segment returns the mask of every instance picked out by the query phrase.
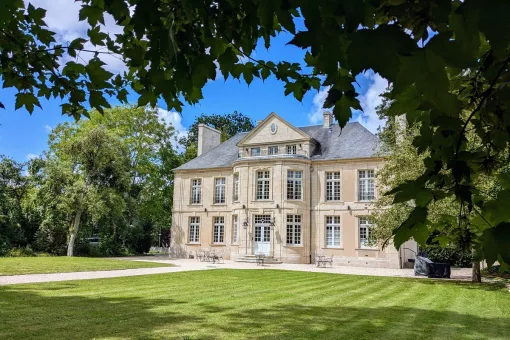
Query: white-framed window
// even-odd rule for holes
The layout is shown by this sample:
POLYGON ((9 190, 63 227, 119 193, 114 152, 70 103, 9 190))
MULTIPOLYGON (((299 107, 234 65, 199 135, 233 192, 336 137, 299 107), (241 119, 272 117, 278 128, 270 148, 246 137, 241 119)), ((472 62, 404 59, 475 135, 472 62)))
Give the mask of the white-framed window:
POLYGON ((340 216, 326 216, 326 247, 341 247, 341 235, 340 216))
POLYGON ((287 215, 286 241, 287 245, 301 245, 301 215, 287 215))
POLYGON ((255 148, 251 148, 251 156, 260 156, 260 147, 253 147, 255 148))
POLYGON ((358 187, 359 195, 359 201, 370 201, 375 199, 375 174, 374 170, 358 170, 358 177, 359 183, 358 187))
POLYGON ((225 228, 224 221, 224 217, 220 216, 221 217, 214 217, 213 232, 213 243, 224 243, 224 232, 225 228))
POLYGON ((189 243, 199 243, 200 241, 200 217, 195 216, 191 216, 189 222, 189 243))
POLYGON ((277 155, 279 151, 279 150, 278 146, 269 146, 268 149, 268 155, 277 155))
POLYGON ((360 248, 373 248, 373 245, 370 244, 369 241, 371 238, 371 228, 373 224, 371 220, 369 218, 365 217, 359 217, 359 232, 360 248))
POLYGON ((201 183, 202 183, 201 179, 192 179, 191 184, 191 204, 200 204, 201 202, 201 183))
POLYGON ((270 174, 269 170, 265 170, 261 171, 257 171, 257 180, 256 195, 256 199, 259 200, 267 200, 270 198, 269 193, 270 181, 270 177, 269 179, 270 174))
POLYGON ((302 199, 302 171, 290 170, 288 170, 287 175, 287 199, 290 200, 298 200, 302 199))
POLYGON ((239 240, 239 222, 238 215, 234 215, 233 217, 232 228, 232 243, 234 244, 238 244, 239 240))
POLYGON ((297 145, 293 144, 295 145, 287 145, 286 148, 287 154, 296 154, 297 152, 297 145))
POLYGON ((326 201, 340 201, 341 199, 341 175, 339 171, 337 172, 326 172, 326 201))
POLYGON ((216 178, 215 181, 215 188, 214 203, 217 204, 221 204, 225 203, 226 178, 222 177, 220 178, 216 178))
POLYGON ((235 173, 233 177, 233 200, 234 202, 238 202, 239 200, 240 182, 240 178, 238 173, 235 173))

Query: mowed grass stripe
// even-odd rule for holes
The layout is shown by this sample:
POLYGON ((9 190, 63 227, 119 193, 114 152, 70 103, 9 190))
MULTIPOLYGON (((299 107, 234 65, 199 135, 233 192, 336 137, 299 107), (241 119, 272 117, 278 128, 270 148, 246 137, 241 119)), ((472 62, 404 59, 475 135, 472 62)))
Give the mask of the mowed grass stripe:
POLYGON ((0 338, 17 339, 144 339, 181 339, 188 336, 192 339, 341 339, 457 339, 488 338, 503 339, 502 334, 510 334, 510 295, 504 290, 485 291, 485 286, 469 286, 444 282, 430 284, 428 280, 399 279, 271 270, 212 270, 135 277, 0 287, 0 338), (484 310, 483 305, 495 306, 484 310))
POLYGON ((10 257, 0 258, 0 276, 7 275, 16 275, 54 273, 94 271, 104 271, 143 268, 168 267, 173 265, 168 264, 151 262, 133 261, 127 259, 123 260, 115 259, 96 258, 74 257, 22 257, 18 258, 10 257))

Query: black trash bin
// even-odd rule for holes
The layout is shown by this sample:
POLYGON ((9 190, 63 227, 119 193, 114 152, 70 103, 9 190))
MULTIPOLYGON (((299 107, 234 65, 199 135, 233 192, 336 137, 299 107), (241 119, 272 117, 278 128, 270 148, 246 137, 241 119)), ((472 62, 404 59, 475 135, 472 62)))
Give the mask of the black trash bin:
POLYGON ((450 264, 446 263, 427 263, 428 277, 431 278, 450 278, 451 272, 450 264))

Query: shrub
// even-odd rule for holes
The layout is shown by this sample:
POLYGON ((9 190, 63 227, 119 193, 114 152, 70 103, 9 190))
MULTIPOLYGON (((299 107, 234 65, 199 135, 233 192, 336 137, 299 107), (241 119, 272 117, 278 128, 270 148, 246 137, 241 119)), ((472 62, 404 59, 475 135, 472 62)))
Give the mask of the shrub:
POLYGON ((448 263, 453 266, 458 267, 472 267, 472 253, 468 250, 462 250, 457 247, 449 246, 444 248, 437 244, 433 244, 426 247, 421 250, 426 253, 429 259, 435 262, 448 263))
POLYGON ((12 247, 9 239, 0 235, 0 256, 4 256, 8 255, 12 247))
POLYGON ((21 248, 14 248, 9 251, 9 256, 12 257, 29 257, 36 256, 35 252, 28 246, 27 247, 21 248))
POLYGON ((114 235, 102 235, 98 246, 97 247, 98 253, 102 256, 110 257, 111 256, 123 256, 126 252, 124 248, 116 238, 114 235))
POLYGON ((127 249, 132 253, 137 254, 143 254, 149 252, 151 247, 152 239, 152 231, 153 227, 150 222, 141 222, 140 225, 134 226, 127 229, 124 236, 127 249))
POLYGON ((37 252, 45 252, 54 255, 61 256, 66 254, 67 249, 66 238, 66 234, 59 231, 51 231, 47 228, 42 228, 37 231, 35 235, 34 248, 37 252))

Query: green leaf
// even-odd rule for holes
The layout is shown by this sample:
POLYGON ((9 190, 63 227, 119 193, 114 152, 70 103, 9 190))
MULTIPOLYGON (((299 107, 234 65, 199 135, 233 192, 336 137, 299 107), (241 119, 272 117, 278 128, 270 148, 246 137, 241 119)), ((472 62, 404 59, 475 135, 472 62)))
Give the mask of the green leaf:
POLYGON ((105 40, 107 39, 108 35, 105 33, 100 31, 100 26, 97 26, 93 28, 88 30, 87 34, 90 38, 90 42, 94 45, 103 46, 105 45, 105 40))
POLYGON ((484 204, 482 212, 482 216, 489 221, 491 225, 496 225, 501 222, 510 220, 510 210, 508 207, 510 200, 510 189, 504 189, 499 192, 496 199, 490 200, 484 204))
POLYGON ((426 206, 431 202, 433 198, 433 194, 431 190, 427 188, 421 188, 415 195, 415 202, 417 206, 424 207, 426 206))
POLYGON ((244 67, 243 74, 243 78, 244 76, 245 82, 249 85, 250 85, 253 79, 253 69, 249 67, 244 67))
POLYGON ((17 110, 24 106, 30 114, 32 114, 35 106, 41 107, 40 103, 37 97, 32 93, 17 93, 16 96, 15 105, 15 109, 17 110))
POLYGON ((261 69, 261 74, 262 80, 263 80, 267 79, 271 74, 271 70, 268 67, 262 66, 261 69))
POLYGON ((304 94, 310 87, 310 86, 301 80, 293 83, 289 82, 285 84, 285 94, 286 96, 292 92, 294 96, 297 100, 302 101, 304 94))
POLYGON ((281 11, 277 13, 278 20, 283 27, 289 32, 294 34, 295 32, 295 25, 291 13, 287 11, 281 11))
POLYGON ((192 66, 192 79, 194 86, 201 88, 205 85, 208 79, 215 79, 216 75, 216 68, 213 57, 209 55, 201 55, 193 61, 192 66))
POLYGON ((411 56, 401 57, 401 67, 394 85, 393 91, 396 93, 402 92, 414 83, 418 91, 441 111, 447 113, 457 114, 460 109, 460 102, 454 95, 449 93, 449 80, 446 71, 446 66, 443 59, 439 57, 433 52, 426 48, 417 52, 411 56))
POLYGON ((354 96, 350 96, 343 94, 339 100, 335 104, 333 111, 333 113, 341 128, 343 128, 347 123, 350 119, 352 115, 351 107, 359 106, 359 101, 354 96))
POLYGON ((355 75, 365 70, 372 69, 391 82, 394 82, 400 69, 400 57, 404 55, 409 55, 418 49, 415 42, 405 33, 396 26, 381 25, 376 30, 363 29, 352 34, 350 44, 347 51, 348 63, 353 74, 355 75))
POLYGON ((84 75, 86 72, 85 66, 81 64, 71 61, 65 65, 65 66, 62 71, 62 74, 68 77, 79 77, 80 75, 84 75))
POLYGON ((505 189, 510 189, 510 172, 505 172, 507 173, 501 173, 497 175, 496 174, 497 179, 501 186, 505 189))
POLYGON ((46 10, 42 8, 36 8, 30 3, 29 2, 27 9, 27 13, 30 19, 35 23, 42 26, 43 24, 43 20, 46 15, 46 10))
POLYGON ((312 45, 314 41, 314 37, 310 31, 301 31, 294 35, 294 37, 287 44, 295 45, 296 46, 305 49, 311 46, 313 46, 312 45))
POLYGON ((510 264, 510 222, 502 222, 495 227, 484 230, 483 234, 481 238, 482 242, 482 248, 488 265, 491 266, 500 258, 507 264, 510 264))
POLYGON ((104 88, 109 86, 106 81, 110 79, 113 75, 110 71, 106 71, 102 66, 106 64, 96 58, 90 61, 85 67, 87 73, 91 81, 95 86, 99 88, 104 88))
MULTIPOLYGON (((233 69, 235 64, 238 62, 238 58, 232 47, 228 47, 219 57, 218 60, 219 66, 220 64, 220 69, 226 81, 227 77, 228 79, 229 72, 233 69)), ((237 80, 239 77, 238 75, 237 80)))
POLYGON ((103 107, 110 108, 110 106, 108 102, 100 91, 92 91, 90 94, 89 98, 89 102, 91 107, 96 109, 97 110, 102 114, 104 114, 104 109, 103 111, 103 107))
POLYGON ((150 103, 152 107, 155 107, 158 97, 149 91, 145 91, 138 99, 138 103, 137 101, 138 106, 144 106, 150 103))
POLYGON ((88 41, 86 39, 82 38, 76 38, 69 44, 68 48, 68 52, 71 57, 76 57, 76 50, 81 50, 84 48, 84 44, 88 41))
POLYGON ((448 245, 450 241, 450 240, 447 236, 441 235, 437 236, 433 239, 434 242, 438 242, 439 244, 442 248, 446 248, 448 245))
POLYGON ((86 19, 88 20, 89 25, 93 27, 97 25, 98 22, 104 25, 104 10, 99 7, 86 5, 83 5, 79 12, 79 20, 82 21, 86 19))
POLYGON ((410 214, 408 218, 394 231, 394 243, 396 248, 399 249, 402 245, 405 242, 412 238, 413 238, 420 244, 424 245, 426 242, 429 235, 426 218, 428 213, 428 209, 424 207, 416 206, 410 214))

